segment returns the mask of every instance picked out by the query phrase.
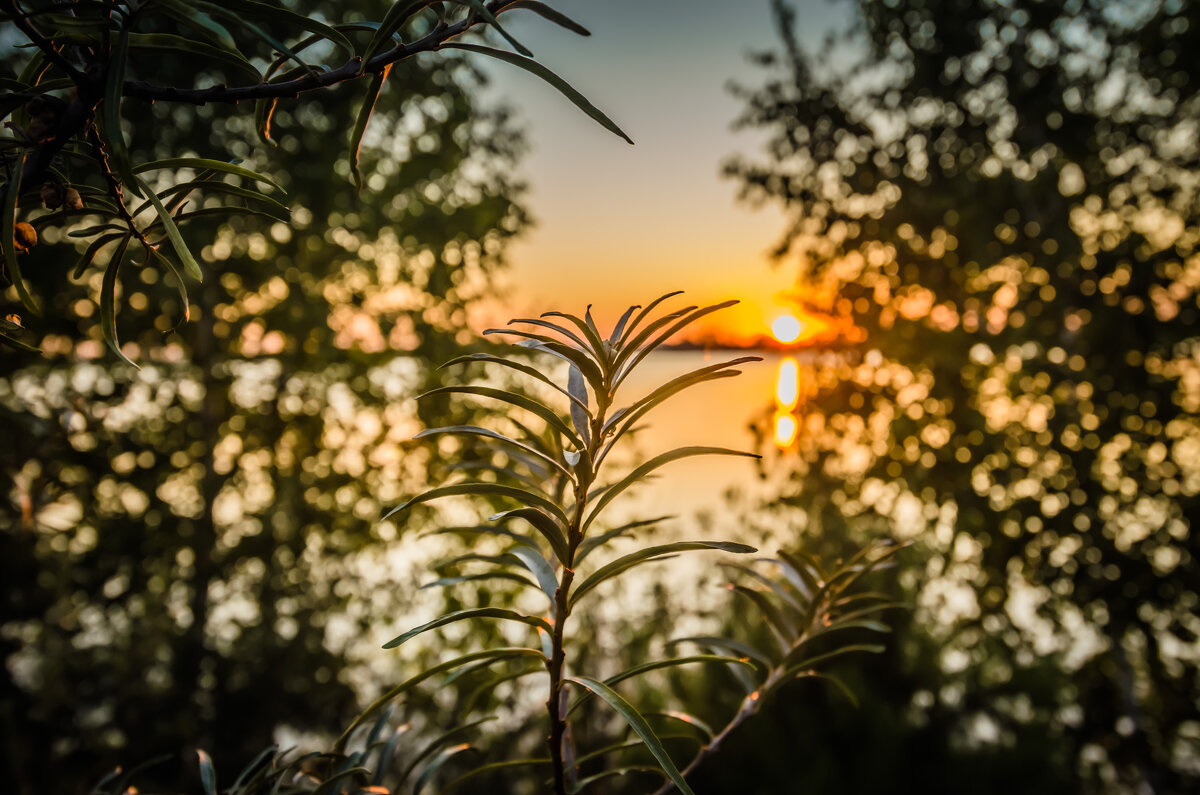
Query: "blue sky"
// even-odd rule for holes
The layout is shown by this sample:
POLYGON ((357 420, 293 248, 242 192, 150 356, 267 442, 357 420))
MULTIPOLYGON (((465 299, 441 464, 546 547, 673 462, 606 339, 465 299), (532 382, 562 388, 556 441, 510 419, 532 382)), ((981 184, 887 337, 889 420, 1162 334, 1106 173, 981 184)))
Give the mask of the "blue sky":
MULTIPOLYGON (((764 254, 784 228, 781 215, 773 209, 752 210, 736 202, 737 185, 719 176, 721 161, 738 152, 755 152, 762 137, 729 129, 741 106, 726 88, 732 80, 752 85, 762 80, 760 71, 747 63, 746 53, 776 45, 769 0, 552 0, 551 4, 589 28, 593 35, 583 39, 525 11, 506 15, 507 27, 544 63, 589 97, 636 141, 632 147, 592 122, 556 91, 533 76, 503 64, 493 65, 494 92, 516 105, 533 147, 521 170, 531 186, 528 203, 539 225, 511 250, 509 293, 500 314, 553 308, 575 310, 592 301, 601 317, 615 317, 627 303, 641 303, 663 292, 684 288, 693 302, 743 298, 748 306, 729 318, 738 328, 762 330, 785 308, 776 295, 791 284, 786 269, 772 270, 764 254)), ((800 39, 814 49, 829 29, 847 19, 846 3, 834 5, 824 0, 797 0, 800 39)))

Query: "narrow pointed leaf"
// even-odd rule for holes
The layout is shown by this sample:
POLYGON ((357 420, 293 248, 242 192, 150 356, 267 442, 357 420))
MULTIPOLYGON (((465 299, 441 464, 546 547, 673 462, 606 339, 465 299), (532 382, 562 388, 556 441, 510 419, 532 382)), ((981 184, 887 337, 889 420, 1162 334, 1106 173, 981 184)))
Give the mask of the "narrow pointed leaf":
POLYGON ((481 0, 450 0, 457 5, 467 6, 484 19, 507 41, 520 53, 529 58, 533 58, 533 53, 508 33, 500 24, 495 16, 481 0))
POLYGON ((555 593, 558 587, 558 583, 553 571, 549 564, 537 550, 519 546, 512 549, 511 554, 518 558, 522 563, 536 578, 541 589, 546 595, 550 602, 551 606, 555 605, 555 593))
POLYGON ((133 173, 141 174, 151 170, 188 168, 195 170, 205 170, 216 171, 242 177, 270 185, 278 190, 283 191, 279 184, 268 176, 233 163, 206 158, 192 157, 174 157, 160 159, 142 164, 133 169, 133 173))
POLYGON ((640 520, 622 525, 605 532, 598 536, 593 536, 586 539, 579 545, 575 561, 577 565, 593 551, 609 541, 627 534, 639 528, 653 525, 674 518, 674 515, 664 515, 653 519, 640 520))
MULTIPOLYGON (((744 666, 756 670, 758 666, 745 657, 703 654, 652 661, 634 666, 604 680, 605 684, 611 687, 627 679, 655 670, 693 663, 726 663, 744 666)), ((568 713, 572 712, 584 702, 585 698, 580 698, 568 708, 568 713)))
POLYGON ((631 486, 644 479, 647 474, 664 465, 685 458, 703 455, 722 455, 755 458, 760 457, 755 454, 723 448, 695 446, 679 448, 657 456, 638 466, 601 496, 583 524, 584 531, 588 528, 601 511, 613 500, 631 486))
POLYGON ((513 9, 527 9, 568 30, 586 38, 591 35, 589 30, 564 14, 538 0, 520 0, 507 6, 506 10, 513 9))
POLYGON ((252 79, 253 83, 261 82, 263 76, 254 65, 238 52, 220 47, 213 46, 197 40, 172 34, 158 33, 156 34, 130 34, 129 47, 131 52, 164 53, 186 53, 191 56, 218 61, 237 70, 252 79))
POLYGON ((727 650, 738 656, 746 658, 759 663, 760 669, 764 672, 770 669, 773 665, 772 659, 754 647, 742 642, 717 636, 690 636, 666 641, 667 648, 683 643, 693 643, 700 646, 727 650))
POLYGON ((476 426, 449 426, 445 427, 427 429, 415 435, 413 439, 419 439, 437 435, 459 435, 478 436, 496 440, 513 446, 547 463, 567 476, 571 476, 570 472, 559 462, 530 446, 494 431, 476 426))
POLYGON ((643 716, 628 702, 617 693, 602 682, 585 676, 566 677, 566 681, 574 683, 590 691, 601 698, 621 716, 641 739, 663 770, 680 791, 681 795, 695 795, 663 746, 661 742, 643 716))
POLYGON ((203 281, 203 275, 198 264, 191 253, 174 220, 157 195, 139 177, 134 177, 135 182, 144 190, 147 197, 157 213, 169 240, 187 273, 198 281, 203 281))
POLYGON ((680 331, 700 318, 717 311, 736 305, 739 300, 730 300, 724 302, 694 310, 684 317, 673 323, 646 344, 638 346, 625 363, 620 373, 614 380, 614 386, 621 384, 628 375, 642 360, 676 333, 680 331))
POLYGON ((349 55, 355 54, 353 44, 345 35, 335 28, 307 15, 295 13, 281 6, 271 5, 253 0, 220 0, 222 6, 243 16, 260 19, 305 30, 335 44, 349 55))
MULTIPOLYGON (((581 347, 585 347, 591 350, 597 361, 602 361, 605 357, 605 349, 604 342, 590 316, 590 304, 585 312, 586 319, 581 319, 577 316, 566 313, 554 311, 544 313, 541 317, 560 317, 570 321, 581 330, 587 340, 586 344, 580 342, 581 347)), ((579 337, 574 337, 577 341, 579 337)))
POLYGON ((564 530, 548 515, 535 508, 521 508, 495 514, 489 517, 489 521, 500 522, 516 518, 523 519, 535 528, 542 536, 546 538, 560 563, 566 564, 569 556, 564 530))
POLYGON ((121 351, 116 331, 115 318, 115 289, 118 273, 130 242, 130 236, 126 235, 107 265, 102 280, 100 295, 100 311, 103 336, 108 347, 123 361, 137 369, 141 369, 121 351))
POLYGON ((419 395, 418 400, 434 395, 445 394, 468 394, 502 401, 533 414, 546 422, 549 426, 563 435, 574 444, 582 447, 583 443, 579 436, 570 428, 554 410, 533 399, 511 391, 476 385, 464 385, 437 388, 419 395))
POLYGON ((359 165, 360 150, 363 138, 373 112, 374 107, 391 68, 390 64, 372 76, 366 95, 356 117, 350 140, 350 166, 352 179, 357 191, 361 192, 363 185, 363 180, 359 165))
POLYGON ((393 34, 400 30, 407 21, 416 13, 432 4, 433 0, 396 0, 384 16, 362 56, 364 64, 368 63, 385 45, 391 42, 393 34))
POLYGON ((200 771, 200 776, 203 789, 206 795, 217 795, 217 791, 216 774, 211 757, 203 750, 197 749, 197 753, 200 771))
POLYGON ((506 647, 470 653, 438 664, 391 688, 357 716, 343 733, 335 745, 334 750, 341 752, 352 733, 398 696, 429 678, 461 666, 485 659, 501 659, 517 657, 531 657, 544 660, 543 653, 536 649, 506 647))
POLYGON ((451 729, 434 738, 419 752, 415 755, 409 764, 398 778, 398 783, 402 784, 421 762, 450 740, 469 731, 474 728, 488 721, 495 720, 496 716, 489 716, 451 729))
MULTIPOLYGON (((577 399, 572 396, 561 386, 532 366, 526 364, 490 354, 482 353, 476 353, 457 357, 441 365, 439 369, 458 364, 479 363, 488 363, 497 364, 533 377, 567 397, 574 403, 578 403, 577 399)), ((586 405, 580 406, 586 410, 586 405)))
POLYGON ((570 415, 578 436, 583 442, 577 446, 582 448, 590 445, 591 437, 590 418, 586 407, 588 403, 588 396, 583 375, 579 368, 573 363, 569 366, 568 379, 568 394, 577 399, 570 404, 570 415))
POLYGON ((27 153, 23 151, 16 156, 5 191, 2 213, 0 220, 0 244, 8 276, 14 286, 23 305, 35 316, 40 316, 40 310, 34 298, 29 292, 21 273, 15 244, 16 210, 20 189, 21 175, 27 153))
POLYGON ((555 73, 536 61, 521 55, 485 46, 458 42, 451 42, 441 46, 445 48, 459 49, 489 56, 519 67, 539 77, 559 91, 588 116, 610 131, 630 144, 634 142, 612 120, 575 89, 555 73))
POLYGON ((556 503, 547 498, 524 489, 500 484, 481 482, 464 482, 434 488, 415 497, 387 512, 380 520, 385 520, 400 512, 418 504, 446 496, 473 495, 492 495, 510 498, 544 509, 565 525, 570 522, 556 503))
POLYGON ((692 542, 677 542, 641 549, 617 559, 600 568, 573 590, 570 601, 572 605, 588 592, 604 581, 620 574, 634 566, 667 555, 672 555, 684 551, 707 550, 716 550, 740 554, 747 554, 757 551, 754 547, 734 542, 716 542, 694 541, 692 542))
POLYGON ((657 298, 643 308, 623 332, 619 341, 622 348, 643 320, 659 305, 663 302, 671 298, 682 294, 684 291, 673 291, 657 298))
POLYGON ((551 626, 542 618, 524 615, 508 609, 488 607, 486 608, 474 608, 456 611, 443 615, 404 633, 383 645, 384 649, 396 648, 414 637, 428 631, 456 622, 478 618, 494 618, 522 623, 552 631, 551 626))

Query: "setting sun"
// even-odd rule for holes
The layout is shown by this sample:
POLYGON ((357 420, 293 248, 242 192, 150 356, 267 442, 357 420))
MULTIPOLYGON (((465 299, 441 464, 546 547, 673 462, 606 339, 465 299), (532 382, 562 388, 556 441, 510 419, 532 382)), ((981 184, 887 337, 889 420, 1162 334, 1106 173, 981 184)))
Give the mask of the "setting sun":
POLYGON ((804 326, 799 319, 791 314, 783 315, 776 319, 772 325, 772 332, 778 341, 785 344, 795 342, 801 335, 804 330, 804 326))

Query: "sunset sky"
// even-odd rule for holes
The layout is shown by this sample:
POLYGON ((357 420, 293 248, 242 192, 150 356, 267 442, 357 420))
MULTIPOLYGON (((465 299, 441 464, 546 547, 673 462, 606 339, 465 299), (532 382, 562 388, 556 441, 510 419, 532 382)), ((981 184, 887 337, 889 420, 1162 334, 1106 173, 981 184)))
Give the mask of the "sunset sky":
MULTIPOLYGON (((726 89, 731 80, 754 86, 763 74, 747 63, 746 52, 775 46, 769 0, 603 0, 560 0, 552 4, 592 30, 591 38, 581 38, 530 14, 509 14, 511 30, 544 63, 589 97, 636 141, 632 147, 591 121, 552 88, 523 72, 497 63, 492 69, 495 93, 513 102, 528 131, 532 149, 521 168, 531 187, 527 201, 538 225, 511 249, 507 297, 493 321, 518 313, 559 309, 579 312, 590 301, 600 322, 611 321, 630 303, 642 303, 664 292, 683 289, 690 303, 710 303, 738 297, 744 304, 722 313, 723 327, 736 338, 768 333, 772 322, 789 308, 781 295, 792 283, 787 267, 773 269, 765 253, 783 231, 782 215, 774 208, 753 209, 736 201, 737 183, 720 177, 721 163, 732 154, 758 151, 762 135, 730 130, 741 104, 726 89)), ((801 39, 814 47, 846 11, 823 0, 798 0, 801 39)))

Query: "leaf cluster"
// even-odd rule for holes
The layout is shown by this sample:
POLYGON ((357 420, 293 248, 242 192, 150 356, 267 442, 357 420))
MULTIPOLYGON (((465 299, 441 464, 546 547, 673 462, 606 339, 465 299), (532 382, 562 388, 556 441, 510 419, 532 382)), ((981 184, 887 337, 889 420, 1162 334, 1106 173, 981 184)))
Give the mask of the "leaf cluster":
MULTIPOLYGON (((63 230, 69 242, 88 243, 71 274, 78 279, 93 263, 104 268, 101 308, 104 337, 117 356, 123 358, 116 335, 114 289, 121 264, 141 256, 139 265, 160 268, 177 286, 186 308, 188 282, 201 282, 203 271, 179 229, 200 218, 249 215, 288 220, 287 196, 266 176, 215 153, 197 158, 189 153, 144 163, 134 161, 125 115, 135 119, 134 135, 145 135, 148 102, 193 105, 243 103, 252 110, 259 139, 273 145, 271 122, 280 101, 364 79, 369 85, 348 135, 351 177, 360 189, 359 151, 372 114, 394 64, 420 53, 457 49, 502 60, 541 77, 610 131, 629 140, 617 125, 507 33, 498 18, 507 11, 526 10, 583 36, 587 30, 539 0, 450 0, 395 0, 376 21, 353 18, 331 22, 292 10, 286 4, 241 0, 222 2, 163 0, 58 3, 6 1, 0 4, 0 19, 19 31, 30 54, 13 76, 0 78, 0 119, 6 119, 8 134, 0 137, 4 176, 0 192, 0 242, 4 278, 27 313, 38 317, 43 309, 21 272, 20 254, 37 244, 39 232, 63 230), (158 83, 165 70, 155 69, 165 58, 187 59, 191 84, 158 83), (518 52, 456 40, 464 34, 492 28, 518 52)), ((0 342, 21 347, 21 317, 10 312, 0 342)))

